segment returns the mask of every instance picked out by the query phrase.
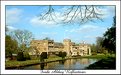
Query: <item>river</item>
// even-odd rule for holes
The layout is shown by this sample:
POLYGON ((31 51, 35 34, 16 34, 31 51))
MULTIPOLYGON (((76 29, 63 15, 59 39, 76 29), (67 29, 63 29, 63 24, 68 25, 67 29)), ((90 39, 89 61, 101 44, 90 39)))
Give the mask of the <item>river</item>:
POLYGON ((84 69, 91 64, 92 64, 97 61, 99 60, 97 59, 86 58, 82 58, 80 59, 69 59, 62 61, 58 61, 47 63, 35 65, 23 67, 18 69, 31 70, 83 70, 84 69))

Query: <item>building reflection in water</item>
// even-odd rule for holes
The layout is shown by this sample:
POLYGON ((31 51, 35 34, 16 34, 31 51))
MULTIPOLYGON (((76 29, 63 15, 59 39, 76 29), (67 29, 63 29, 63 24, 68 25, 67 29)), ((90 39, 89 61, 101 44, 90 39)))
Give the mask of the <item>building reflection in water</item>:
POLYGON ((82 67, 83 69, 84 64, 86 66, 90 64, 89 59, 85 58, 81 59, 70 59, 65 61, 64 66, 65 69, 73 69, 74 67, 81 68, 82 67))
POLYGON ((83 64, 89 64, 90 63, 89 60, 90 59, 84 58, 80 60, 80 63, 83 64))
POLYGON ((82 58, 84 59, 70 59, 56 62, 47 63, 43 65, 44 64, 41 64, 41 68, 42 70, 45 69, 57 69, 61 68, 62 69, 73 69, 75 67, 81 68, 82 66, 82 69, 84 65, 89 65, 90 64, 90 60, 86 58, 82 58))
POLYGON ((38 70, 37 69, 41 70, 45 69, 43 70, 64 70, 68 69, 66 70, 74 69, 72 70, 76 69, 80 70, 83 69, 89 65, 97 61, 97 59, 93 59, 83 58, 81 59, 70 59, 62 61, 59 61, 47 63, 42 63, 38 65, 28 66, 30 67, 26 67, 23 69, 34 69, 38 70))

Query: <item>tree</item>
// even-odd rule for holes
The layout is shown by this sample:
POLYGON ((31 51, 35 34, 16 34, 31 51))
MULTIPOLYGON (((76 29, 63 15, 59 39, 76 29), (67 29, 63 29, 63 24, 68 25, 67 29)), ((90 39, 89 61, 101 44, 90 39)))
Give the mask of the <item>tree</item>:
POLYGON ((46 59, 47 59, 47 52, 42 52, 41 54, 41 58, 46 59))
POLYGON ((26 60, 30 60, 31 59, 29 53, 28 52, 24 52, 24 57, 26 60))
POLYGON ((114 52, 115 54, 116 50, 116 17, 114 17, 113 22, 113 26, 107 30, 104 34, 104 38, 102 46, 106 48, 107 48, 110 53, 114 52))
POLYGON ((40 60, 41 62, 45 60, 43 59, 47 59, 47 52, 42 52, 40 56, 40 60))
POLYGON ((25 61, 26 59, 24 56, 23 52, 21 51, 22 52, 18 52, 17 57, 17 61, 25 61))
POLYGON ((12 60, 12 55, 13 53, 17 53, 18 47, 18 42, 14 39, 13 39, 8 35, 6 35, 5 38, 5 56, 7 57, 11 57, 12 60))
POLYGON ((18 41, 20 49, 23 51, 27 50, 26 49, 26 47, 28 47, 30 43, 30 42, 33 38, 33 37, 32 33, 26 30, 15 30, 12 34, 11 36, 18 41))
POLYGON ((103 37, 97 37, 96 44, 96 49, 98 53, 103 53, 104 52, 104 48, 102 46, 103 41, 103 37))
POLYGON ((95 48, 97 48, 96 44, 92 44, 91 47, 91 51, 92 55, 96 55, 97 53, 97 49, 95 48))
POLYGON ((62 57, 63 60, 66 56, 68 54, 65 52, 59 52, 59 57, 62 57))
POLYGON ((47 37, 42 40, 51 40, 49 39, 51 38, 47 37))
MULTIPOLYGON (((102 17, 100 16, 104 15, 98 10, 99 6, 89 5, 73 5, 71 6, 65 6, 68 7, 68 8, 64 10, 61 14, 62 14, 62 18, 60 19, 62 23, 70 23, 74 22, 78 20, 80 24, 85 23, 89 21, 95 21, 93 20, 98 19, 102 21, 102 17)), ((48 8, 47 12, 41 13, 40 16, 40 20, 45 20, 52 21, 58 23, 57 19, 58 20, 57 14, 55 13, 56 11, 54 7, 54 6, 49 5, 48 8)))

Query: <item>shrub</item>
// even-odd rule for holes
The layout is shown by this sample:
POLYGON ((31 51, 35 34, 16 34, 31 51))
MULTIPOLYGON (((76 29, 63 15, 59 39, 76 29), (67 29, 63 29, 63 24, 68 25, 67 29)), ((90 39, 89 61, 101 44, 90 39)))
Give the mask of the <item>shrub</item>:
POLYGON ((47 52, 42 52, 40 56, 41 59, 47 59, 47 52))
POLYGON ((97 55, 97 53, 96 52, 92 52, 92 55, 97 55))
POLYGON ((24 53, 24 57, 26 60, 30 60, 31 59, 29 54, 28 53, 24 53))
POLYGON ((62 57, 62 52, 59 52, 59 55, 57 56, 62 57))
POLYGON ((67 53, 65 52, 59 52, 59 57, 62 57, 62 59, 66 57, 67 53))
POLYGON ((29 59, 34 60, 39 60, 40 58, 35 55, 31 55, 30 57, 32 57, 29 59))
POLYGON ((67 54, 66 52, 62 52, 62 58, 65 58, 67 54))
POLYGON ((26 59, 25 60, 23 52, 18 52, 17 57, 17 61, 25 61, 26 59))

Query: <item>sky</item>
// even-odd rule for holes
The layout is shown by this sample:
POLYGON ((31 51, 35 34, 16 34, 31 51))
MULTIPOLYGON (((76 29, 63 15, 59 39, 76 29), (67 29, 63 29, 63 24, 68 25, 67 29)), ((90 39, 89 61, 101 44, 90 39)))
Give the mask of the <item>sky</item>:
MULTIPOLYGON (((56 15, 57 16, 53 18, 57 21, 56 22, 48 20, 48 17, 45 18, 47 19, 41 20, 40 19, 40 14, 43 15, 48 10, 48 6, 12 6, 8 5, 7 7, 6 5, 6 25, 8 25, 9 30, 12 31, 16 30, 17 29, 23 30, 27 30, 33 33, 35 39, 37 40, 41 40, 45 38, 45 37, 49 37, 49 38, 54 40, 56 42, 63 42, 63 39, 70 39, 74 42, 79 43, 83 42, 83 41, 90 44, 96 43, 96 37, 102 37, 105 32, 106 31, 108 30, 106 29, 111 27, 113 22, 113 18, 115 14, 115 6, 97 6, 99 11, 100 12, 104 14, 101 16, 103 19, 103 21, 98 20, 94 20, 94 22, 89 21, 89 22, 82 24, 81 24, 77 21, 80 21, 77 19, 73 22, 68 24, 62 23, 62 19, 63 19, 62 13, 66 13, 64 12, 68 10, 66 9, 70 7, 71 6, 52 6, 54 9, 56 15)), ((72 16, 71 13, 69 17, 72 16)))

